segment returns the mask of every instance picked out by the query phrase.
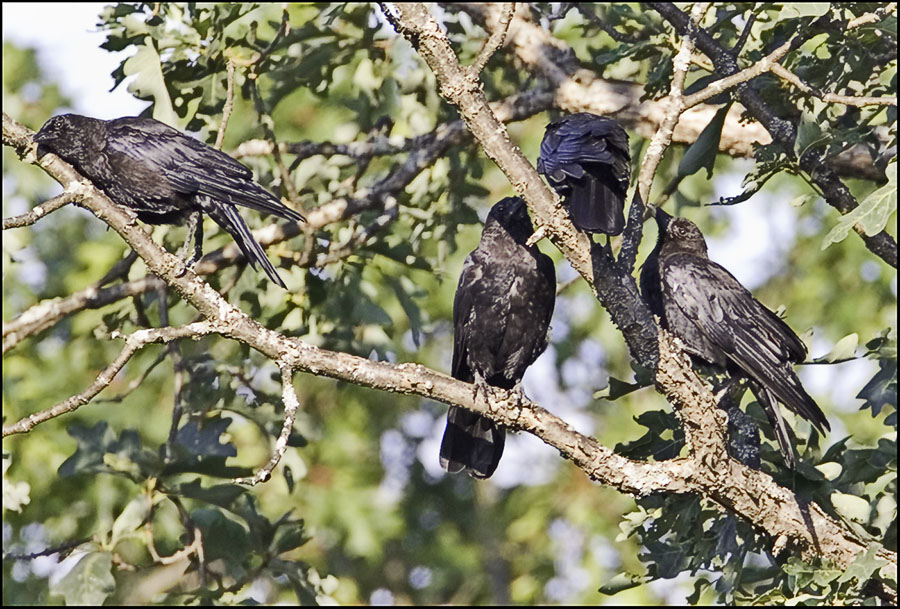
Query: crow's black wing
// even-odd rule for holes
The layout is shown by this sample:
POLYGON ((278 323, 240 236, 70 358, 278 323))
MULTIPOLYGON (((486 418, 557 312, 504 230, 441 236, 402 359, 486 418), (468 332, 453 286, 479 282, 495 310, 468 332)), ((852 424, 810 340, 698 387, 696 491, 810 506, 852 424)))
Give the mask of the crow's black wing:
POLYGON ((624 202, 630 175, 630 157, 627 144, 627 134, 617 121, 586 113, 581 113, 564 117, 548 125, 541 146, 538 169, 560 193, 569 209, 573 222, 579 229, 611 235, 619 234, 624 228, 624 202))
POLYGON ((612 166, 617 180, 627 180, 630 169, 630 158, 626 133, 619 123, 613 119, 582 113, 564 117, 548 125, 545 135, 540 147, 540 162, 543 167, 542 173, 558 182, 564 181, 566 175, 580 179, 584 174, 584 163, 597 163, 612 166))
POLYGON ((128 117, 109 122, 107 154, 120 160, 121 165, 144 165, 146 171, 161 175, 173 190, 186 195, 199 194, 220 202, 240 205, 295 221, 303 221, 302 215, 284 205, 271 193, 254 182, 251 171, 233 158, 158 121, 151 119, 128 117))
POLYGON ((460 277, 454 300, 454 346, 451 373, 454 378, 470 382, 474 380, 474 373, 478 372, 487 379, 495 374, 493 353, 497 352, 503 337, 510 304, 506 294, 508 287, 506 279, 508 274, 500 272, 492 254, 479 247, 466 258, 460 277))
POLYGON ((502 325, 503 334, 497 352, 496 360, 503 368, 507 385, 512 386, 521 380, 526 370, 546 348, 549 336, 549 326, 555 304, 556 293, 555 268, 550 258, 538 251, 535 246, 531 252, 518 245, 517 252, 520 256, 509 262, 516 270, 510 274, 511 280, 503 283, 498 298, 503 298, 506 315, 502 325))
POLYGON ((831 429, 823 412, 803 388, 791 366, 791 362, 804 360, 807 349, 790 327, 760 303, 724 268, 712 261, 689 254, 683 253, 670 256, 661 262, 664 287, 668 294, 666 311, 669 324, 675 324, 670 311, 676 310, 687 320, 692 321, 698 333, 755 381, 770 391, 789 408, 821 429, 831 429))

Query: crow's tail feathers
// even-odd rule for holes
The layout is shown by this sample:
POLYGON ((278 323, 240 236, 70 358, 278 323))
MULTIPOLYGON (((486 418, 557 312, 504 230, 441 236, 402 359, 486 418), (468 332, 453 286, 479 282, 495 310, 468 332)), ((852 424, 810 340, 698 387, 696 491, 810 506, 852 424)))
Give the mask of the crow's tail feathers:
POLYGON ((503 452, 505 441, 505 429, 487 418, 459 407, 451 406, 448 412, 447 422, 440 450, 440 462, 443 469, 450 473, 457 473, 465 469, 470 476, 481 479, 490 477, 496 469, 503 452))
POLYGON ((781 453, 787 466, 791 469, 795 469, 796 465, 792 444, 787 426, 782 416, 780 408, 775 395, 772 391, 766 388, 759 387, 755 394, 760 404, 763 408, 772 426, 781 453))
POLYGON ((595 233, 599 232, 612 236, 620 234, 623 230, 625 225, 624 210, 624 198, 610 187, 604 179, 585 173, 582 184, 573 184, 571 196, 569 201, 570 213, 574 225, 581 230, 595 233))
POLYGON ((284 205, 277 197, 261 186, 245 178, 214 173, 204 179, 198 180, 200 193, 213 200, 224 201, 297 222, 305 222, 305 217, 298 212, 284 205))
POLYGON ((789 364, 785 364, 786 374, 778 375, 771 387, 773 392, 787 408, 809 421, 822 433, 830 430, 830 425, 824 413, 814 400, 805 390, 789 364))
POLYGON ((249 263, 255 269, 258 262, 268 277, 275 283, 284 289, 287 289, 284 283, 269 260, 260 244, 255 240, 249 228, 233 205, 220 203, 207 197, 199 197, 198 200, 204 212, 208 215, 221 227, 232 236, 249 263))
POLYGON ((255 184, 251 184, 256 188, 252 191, 245 186, 243 191, 238 191, 233 198, 234 203, 262 212, 297 222, 306 222, 305 217, 298 212, 286 206, 265 189, 255 184))

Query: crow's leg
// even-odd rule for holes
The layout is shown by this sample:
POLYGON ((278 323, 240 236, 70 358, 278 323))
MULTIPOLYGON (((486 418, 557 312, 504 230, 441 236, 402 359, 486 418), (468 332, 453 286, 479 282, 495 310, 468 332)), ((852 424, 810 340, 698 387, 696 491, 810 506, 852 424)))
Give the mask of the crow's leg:
POLYGON ((515 396, 518 405, 520 408, 528 398, 525 394, 521 379, 516 383, 511 391, 515 396))
POLYGON ((178 251, 177 256, 184 261, 184 270, 181 275, 194 265, 202 256, 203 224, 201 211, 195 210, 188 215, 186 224, 187 228, 187 235, 184 243, 178 251), (192 239, 194 242, 194 248, 193 253, 188 259, 188 253, 192 239))
POLYGON ((480 372, 476 371, 474 372, 473 391, 473 401, 477 401, 478 395, 480 393, 484 394, 486 401, 488 398, 488 391, 490 386, 487 383, 485 379, 480 372))

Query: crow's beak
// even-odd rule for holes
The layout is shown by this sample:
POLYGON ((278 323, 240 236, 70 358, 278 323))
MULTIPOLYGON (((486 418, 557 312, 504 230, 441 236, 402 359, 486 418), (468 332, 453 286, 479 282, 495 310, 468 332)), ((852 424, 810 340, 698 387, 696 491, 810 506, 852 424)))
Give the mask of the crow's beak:
POLYGON ((673 217, 662 209, 661 207, 657 207, 655 213, 655 219, 658 227, 661 233, 666 231, 669 223, 673 217))

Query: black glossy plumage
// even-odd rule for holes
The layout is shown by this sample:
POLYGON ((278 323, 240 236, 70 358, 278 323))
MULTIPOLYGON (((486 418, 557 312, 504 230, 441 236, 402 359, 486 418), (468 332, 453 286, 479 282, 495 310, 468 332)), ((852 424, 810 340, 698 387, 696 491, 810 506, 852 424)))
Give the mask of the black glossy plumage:
POLYGON ((616 120, 588 113, 576 113, 548 123, 541 145, 537 168, 560 195, 568 208, 573 224, 582 231, 612 235, 619 235, 625 227, 624 207, 631 169, 627 133, 616 120))
MULTIPOLYGON (((526 370, 546 348, 550 321, 555 303, 556 292, 555 269, 551 259, 540 252, 536 245, 526 246, 525 242, 534 231, 523 200, 516 197, 500 200, 489 212, 478 247, 466 258, 454 300, 454 343, 451 375, 459 380, 521 391, 520 382, 526 370)), ((458 407, 451 407, 440 451, 441 466, 448 472, 455 473, 466 469, 472 477, 487 478, 493 474, 501 457, 505 440, 505 429, 487 418, 458 407)))
POLYGON ((107 121, 71 114, 52 117, 33 137, 39 145, 39 155, 49 150, 71 164, 116 202, 137 212, 138 218, 150 224, 181 224, 194 212, 204 212, 232 236, 251 265, 259 263, 270 279, 283 288, 284 284, 234 206, 239 205, 294 221, 304 221, 304 216, 282 204, 279 199, 253 181, 251 171, 234 158, 151 118, 127 117, 107 121))
MULTIPOLYGON (((794 454, 778 402, 809 421, 821 432, 831 429, 825 415, 803 388, 791 365, 804 361, 807 354, 806 346, 785 322, 759 302, 723 267, 708 259, 705 241, 697 226, 685 218, 673 218, 667 223, 662 243, 658 250, 658 266, 664 326, 683 342, 688 352, 706 362, 747 377, 754 393, 769 417, 785 462, 793 469, 795 463, 794 454)), ((653 293, 645 288, 644 296, 653 310, 653 293)), ((650 284, 646 262, 641 284, 650 284)), ((657 215, 658 223, 666 219, 657 215)))
POLYGON ((646 259, 642 267, 639 282, 641 293, 651 312, 660 318, 663 326, 667 328, 665 321, 665 313, 663 305, 659 269, 659 254, 665 239, 665 233, 672 216, 660 208, 655 209, 655 218, 658 229, 658 237, 654 248, 646 259))

